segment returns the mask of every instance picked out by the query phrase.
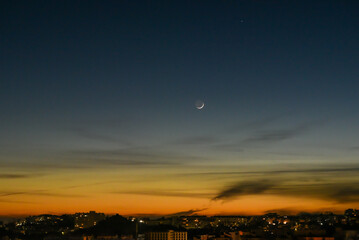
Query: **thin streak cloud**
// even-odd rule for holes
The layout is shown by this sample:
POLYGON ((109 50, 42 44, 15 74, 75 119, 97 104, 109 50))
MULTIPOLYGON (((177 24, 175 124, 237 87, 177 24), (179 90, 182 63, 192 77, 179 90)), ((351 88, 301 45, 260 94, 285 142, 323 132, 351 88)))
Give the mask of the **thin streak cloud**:
POLYGON ((308 130, 310 125, 305 124, 289 129, 283 129, 275 130, 263 131, 256 133, 249 137, 243 140, 243 143, 251 144, 252 143, 268 143, 281 141, 289 139, 295 137, 304 132, 308 130))
POLYGON ((211 193, 202 193, 191 191, 187 191, 163 190, 137 190, 135 191, 124 191, 114 192, 112 193, 118 194, 122 194, 141 195, 157 196, 166 197, 179 197, 198 198, 205 198, 207 199, 214 195, 211 193))
POLYGON ((40 176, 42 175, 36 174, 0 174, 0 179, 17 179, 30 178, 40 176))

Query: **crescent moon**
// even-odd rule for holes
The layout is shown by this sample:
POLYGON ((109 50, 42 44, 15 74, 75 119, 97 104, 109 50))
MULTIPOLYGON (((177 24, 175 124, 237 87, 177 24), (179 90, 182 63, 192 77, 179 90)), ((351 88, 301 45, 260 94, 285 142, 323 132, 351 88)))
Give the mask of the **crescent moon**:
POLYGON ((203 101, 201 106, 197 106, 197 110, 198 108, 199 110, 203 108, 205 105, 203 101))

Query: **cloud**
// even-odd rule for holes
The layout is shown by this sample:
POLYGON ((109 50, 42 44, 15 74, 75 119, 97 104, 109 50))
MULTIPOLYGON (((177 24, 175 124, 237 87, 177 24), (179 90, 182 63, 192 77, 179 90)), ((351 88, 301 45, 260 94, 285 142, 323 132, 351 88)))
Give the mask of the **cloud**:
POLYGON ((177 165, 180 163, 176 162, 157 161, 155 160, 132 160, 112 159, 108 159, 94 158, 96 159, 85 160, 89 163, 94 163, 97 165, 108 165, 117 166, 115 165, 124 166, 154 166, 172 165, 177 165))
POLYGON ((167 190, 136 190, 134 191, 124 191, 114 192, 112 193, 119 194, 124 194, 143 195, 155 196, 168 197, 180 197, 199 198, 205 198, 207 199, 214 195, 211 193, 203 193, 192 191, 187 191, 167 190))
POLYGON ((281 186, 277 188, 273 189, 272 194, 283 196, 303 197, 326 200, 333 202, 340 203, 359 202, 359 187, 359 182, 354 181, 350 183, 323 183, 313 184, 315 183, 308 184, 304 184, 281 186))
MULTIPOLYGON (((104 169, 114 167, 158 167, 158 168, 183 165, 196 161, 205 160, 206 158, 199 156, 191 155, 177 151, 167 150, 157 147, 128 147, 124 148, 107 148, 90 149, 86 148, 82 149, 79 148, 75 149, 62 150, 53 155, 50 159, 46 156, 42 156, 32 161, 25 160, 13 161, 0 161, 0 167, 13 168, 17 170, 21 169, 26 170, 37 170, 35 171, 45 170, 58 171, 75 169, 78 170, 82 170, 98 168, 104 169)), ((18 177, 14 175, 3 175, 3 178, 8 177, 18 177)))
POLYGON ((209 208, 204 208, 200 209, 192 209, 185 211, 178 212, 166 215, 167 217, 172 216, 187 216, 192 215, 199 212, 207 210, 209 208))
POLYGON ((277 142, 293 138, 311 129, 315 126, 318 125, 318 122, 308 122, 310 123, 305 123, 288 129, 284 129, 270 130, 262 131, 254 133, 252 136, 248 137, 241 142, 244 144, 255 144, 259 143, 260 144, 277 142))
POLYGON ((271 175, 284 174, 282 175, 289 174, 311 173, 320 173, 351 172, 359 172, 359 167, 357 166, 351 166, 353 167, 336 168, 338 167, 330 168, 320 168, 298 169, 300 168, 294 169, 273 170, 263 171, 225 171, 203 172, 197 173, 179 174, 182 175, 189 175, 193 176, 196 175, 203 176, 207 175, 209 176, 214 175, 212 176, 220 175, 224 176, 249 175, 271 175))
POLYGON ((16 179, 29 178, 38 176, 40 175, 31 174, 33 175, 27 174, 0 174, 0 179, 16 179))
POLYGON ((261 145, 273 143, 282 141, 290 139, 298 136, 303 133, 324 122, 325 121, 320 121, 304 123, 290 128, 284 129, 272 129, 262 130, 264 129, 273 122, 277 120, 280 117, 272 117, 270 118, 262 119, 244 124, 231 128, 229 133, 237 133, 238 131, 247 132, 246 130, 250 130, 250 135, 241 140, 235 140, 227 142, 222 143, 217 141, 210 147, 214 150, 225 151, 238 152, 242 152, 248 147, 252 145, 261 145))
POLYGON ((36 190, 32 191, 27 191, 9 192, 0 192, 0 197, 8 197, 18 195, 29 195, 42 196, 46 196, 63 197, 71 197, 69 198, 76 197, 86 197, 83 195, 68 194, 56 193, 52 193, 45 190, 36 190))
POLYGON ((88 167, 88 165, 95 165, 98 167, 110 165, 144 166, 165 166, 182 165, 187 162, 202 159, 201 157, 188 155, 176 152, 166 152, 151 148, 126 148, 124 149, 82 150, 73 150, 68 153, 69 157, 76 159, 77 163, 86 163, 88 167))
POLYGON ((277 130, 265 131, 258 133, 255 134, 243 140, 243 143, 258 143, 275 142, 284 140, 292 138, 296 136, 306 130, 307 130, 307 127, 303 126, 299 126, 301 127, 297 127, 290 129, 277 130))
POLYGON ((221 191, 214 197, 213 196, 212 200, 226 200, 245 195, 261 194, 277 185, 277 184, 268 180, 260 180, 258 181, 250 181, 237 183, 233 185, 226 187, 221 191))
MULTIPOLYGON (((25 161, 6 163, 1 163, 0 161, 0 167, 3 166, 9 168, 11 167, 16 169, 35 170, 61 170, 72 169, 76 169, 80 170, 93 168, 94 167, 87 164, 80 163, 79 161, 70 159, 72 161, 68 161, 64 160, 60 162, 55 161, 51 163, 48 161, 49 162, 43 161, 31 162, 27 161, 26 163, 25 161)), ((45 174, 39 174, 35 175, 35 174, 31 176, 41 176, 45 174)))
POLYGON ((342 187, 338 186, 339 187, 334 189, 334 193, 328 196, 334 199, 338 202, 342 203, 353 202, 359 202, 359 187, 350 186, 346 186, 342 187))
POLYGON ((76 185, 66 186, 59 188, 57 189, 71 189, 84 187, 95 186, 99 185, 103 185, 111 183, 117 183, 120 181, 101 181, 103 182, 99 182, 87 184, 76 185))
POLYGON ((0 197, 5 197, 9 196, 18 195, 26 194, 26 192, 0 192, 0 197))
POLYGON ((299 213, 297 212, 301 212, 297 209, 291 208, 279 208, 277 209, 270 209, 265 211, 265 214, 272 213, 276 213, 280 215, 293 215, 299 213))
POLYGON ((223 179, 228 175, 236 178, 241 174, 248 174, 247 178, 254 179, 250 181, 243 181, 228 185, 219 190, 215 196, 210 199, 215 200, 232 200, 239 197, 250 195, 267 195, 284 196, 317 199, 338 203, 359 202, 359 179, 358 174, 359 170, 358 166, 353 168, 334 168, 312 169, 286 170, 260 171, 236 172, 198 173, 203 176, 210 175, 218 176, 223 179), (326 174, 321 176, 321 173, 326 174), (334 178, 333 173, 336 173, 334 178))

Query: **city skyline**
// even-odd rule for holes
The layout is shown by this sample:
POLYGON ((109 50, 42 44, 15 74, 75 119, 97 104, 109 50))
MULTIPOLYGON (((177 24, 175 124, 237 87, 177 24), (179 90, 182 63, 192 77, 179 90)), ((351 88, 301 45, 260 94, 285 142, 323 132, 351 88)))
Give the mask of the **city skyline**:
POLYGON ((93 211, 129 215, 164 215, 187 212, 209 215, 258 215, 270 212, 331 212, 340 213, 349 208, 359 208, 359 135, 358 92, 359 32, 358 1, 276 1, 272 0, 184 1, 110 1, 1 1, 0 6, 0 46, 0 216, 18 216, 42 214, 57 214, 93 211))

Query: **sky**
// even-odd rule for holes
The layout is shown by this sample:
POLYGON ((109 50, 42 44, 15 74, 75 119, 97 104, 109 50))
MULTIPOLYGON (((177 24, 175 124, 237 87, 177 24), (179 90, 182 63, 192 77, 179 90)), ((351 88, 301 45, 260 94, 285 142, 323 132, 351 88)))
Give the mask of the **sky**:
POLYGON ((6 1, 0 4, 0 216, 13 216, 48 213, 55 214, 94 211, 127 215, 169 215, 179 213, 214 215, 243 214, 250 215, 271 212, 286 213, 331 211, 341 213, 348 208, 359 208, 359 116, 358 111, 359 93, 359 30, 358 1, 261 0, 101 1, 6 1), (197 100, 204 101, 204 108, 196 109, 197 100))

